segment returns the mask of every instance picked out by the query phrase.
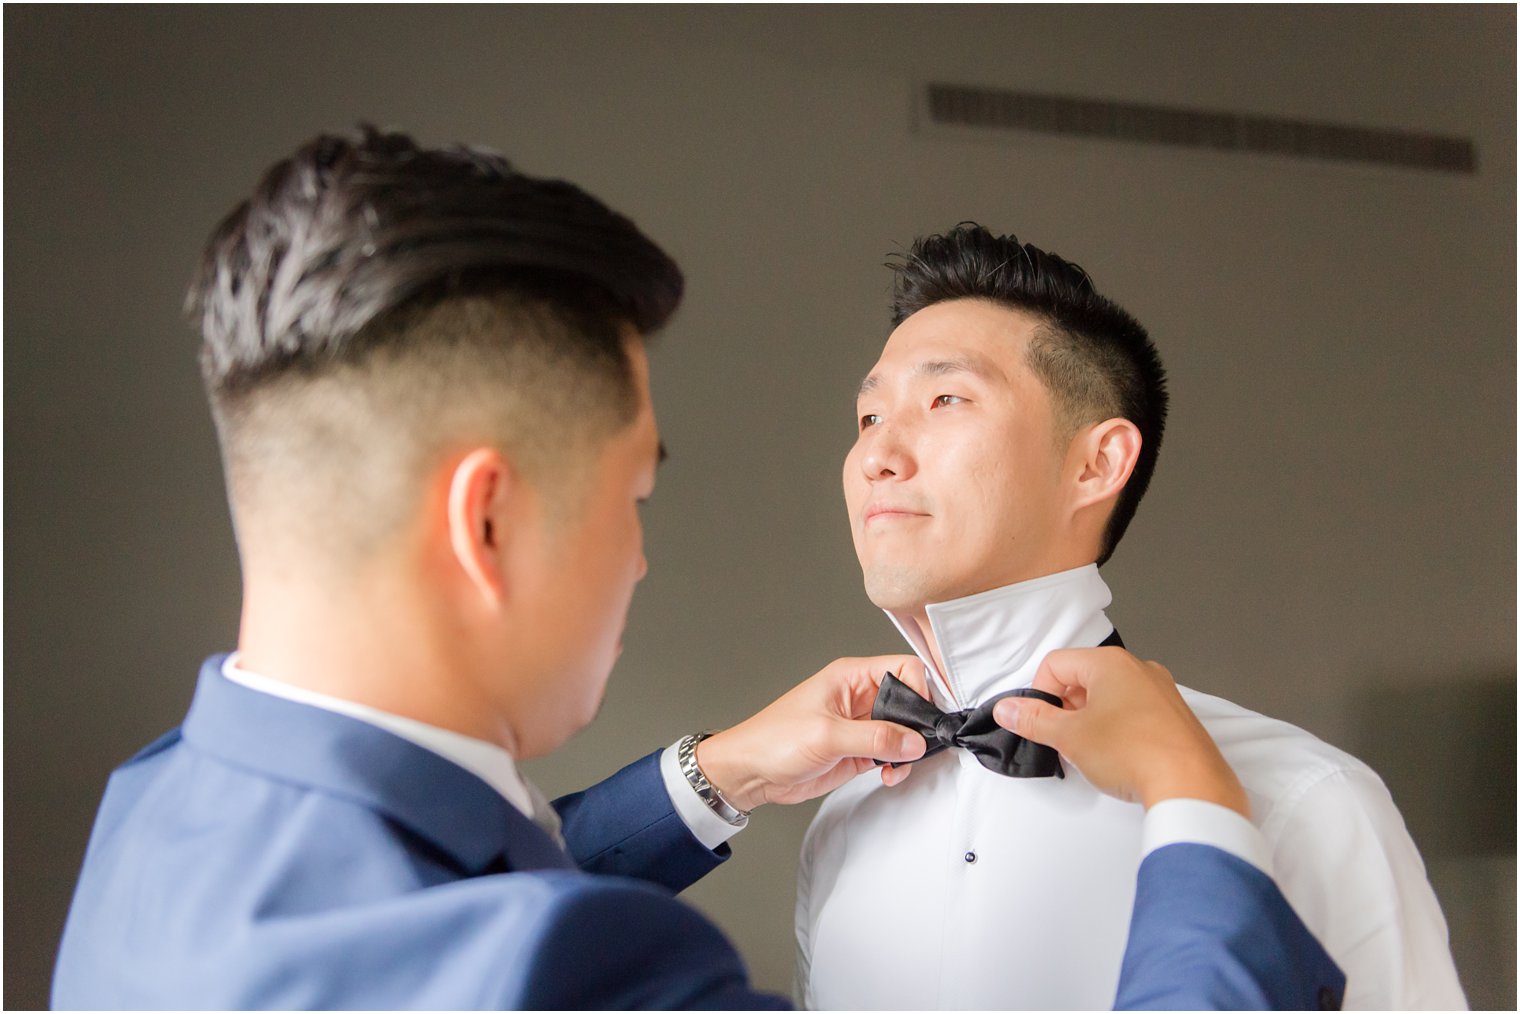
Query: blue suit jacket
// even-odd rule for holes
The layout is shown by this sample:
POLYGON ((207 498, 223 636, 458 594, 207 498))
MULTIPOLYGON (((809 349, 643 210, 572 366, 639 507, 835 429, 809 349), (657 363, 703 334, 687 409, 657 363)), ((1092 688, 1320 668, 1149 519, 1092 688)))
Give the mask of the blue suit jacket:
POLYGON ((1137 892, 1115 1010, 1340 1010, 1346 978, 1288 904, 1271 878, 1237 857, 1203 844, 1178 843, 1159 848, 1145 858, 1138 874, 1137 892))
MULTIPOLYGON (((751 990, 740 958, 713 923, 672 897, 729 856, 702 847, 674 812, 652 754, 585 792, 558 800, 568 854, 479 778, 426 750, 361 721, 249 690, 224 679, 219 656, 205 663, 187 720, 114 773, 102 803, 65 930, 54 982, 53 1006, 80 1008, 775 1008, 785 1002, 751 990)), ((1324 975, 1307 975, 1299 960, 1327 960, 1262 874, 1216 850, 1175 845, 1154 854, 1141 869, 1141 896, 1124 984, 1139 1001, 1177 1007, 1196 996, 1241 1007, 1313 995, 1324 975), (1195 886, 1209 880, 1228 902, 1214 908, 1195 886), (1171 967, 1199 979, 1201 992, 1184 992, 1171 967), (1181 862, 1155 861, 1181 851, 1181 862)))

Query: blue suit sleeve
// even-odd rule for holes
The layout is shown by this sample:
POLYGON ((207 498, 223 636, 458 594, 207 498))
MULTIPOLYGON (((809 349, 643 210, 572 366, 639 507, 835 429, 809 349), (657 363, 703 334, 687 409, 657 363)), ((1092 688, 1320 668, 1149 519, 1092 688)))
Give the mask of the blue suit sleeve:
POLYGON ((675 810, 660 774, 658 750, 587 790, 555 800, 568 850, 582 869, 593 873, 630 877, 654 883, 679 893, 732 855, 727 843, 714 850, 707 849, 692 833, 675 810))
POLYGON ((1140 867, 1135 904, 1115 1009, 1262 1010, 1339 1009, 1345 986, 1344 975, 1292 910, 1272 879, 1250 864, 1222 850, 1201 844, 1182 843, 1165 846, 1149 854, 1140 867))
POLYGON ((655 888, 626 880, 615 882, 602 881, 564 897, 544 924, 528 964, 534 971, 521 996, 512 998, 519 1009, 626 1009, 773 1010, 790 1009, 784 998, 752 991, 741 958, 719 930, 701 915, 655 888))

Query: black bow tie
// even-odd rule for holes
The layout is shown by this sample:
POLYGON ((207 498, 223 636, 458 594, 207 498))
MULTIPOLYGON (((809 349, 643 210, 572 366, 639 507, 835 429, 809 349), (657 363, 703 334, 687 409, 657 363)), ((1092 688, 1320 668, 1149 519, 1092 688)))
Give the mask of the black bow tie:
POLYGON ((953 745, 970 751, 985 768, 1010 777, 1065 777, 1056 750, 1023 738, 999 726, 993 718, 993 708, 998 701, 1011 697, 1031 698, 1062 706, 1060 697, 1031 688, 1021 689, 998 695, 974 709, 949 713, 941 711, 888 672, 881 683, 872 711, 872 718, 898 723, 922 734, 927 742, 926 758, 953 745))

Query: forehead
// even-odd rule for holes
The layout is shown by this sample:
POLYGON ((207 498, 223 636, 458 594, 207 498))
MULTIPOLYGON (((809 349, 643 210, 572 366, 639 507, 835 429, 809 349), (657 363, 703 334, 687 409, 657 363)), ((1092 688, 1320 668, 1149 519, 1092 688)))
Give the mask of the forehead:
POLYGON ((1024 362, 1029 341, 1040 321, 1030 313, 983 300, 962 299, 937 303, 918 311, 898 326, 888 338, 872 375, 912 368, 925 361, 962 362, 983 367, 1003 379, 1015 382, 1025 371, 1024 362))
POLYGON ((625 337, 624 346, 628 358, 635 387, 637 410, 636 427, 647 434, 648 440, 657 440, 657 432, 650 380, 650 370, 647 352, 642 339, 635 336, 625 337))
POLYGON ((894 363, 917 358, 927 353, 958 353, 971 359, 983 359, 1007 372, 1021 364, 1031 336, 1040 323, 1034 315, 982 299, 951 299, 945 303, 936 303, 902 321, 887 339, 879 363, 894 363))
POLYGON ((633 388, 634 412, 631 418, 608 435, 599 452, 608 475, 642 471, 654 463, 662 453, 654 407, 651 397, 650 368, 646 349, 640 336, 630 328, 623 335, 623 347, 633 388))

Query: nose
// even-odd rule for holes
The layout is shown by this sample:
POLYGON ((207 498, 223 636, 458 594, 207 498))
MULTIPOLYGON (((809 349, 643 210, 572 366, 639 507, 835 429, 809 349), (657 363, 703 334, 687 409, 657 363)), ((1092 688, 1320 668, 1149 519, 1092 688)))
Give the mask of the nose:
POLYGON ((859 462, 867 480, 876 481, 891 478, 904 479, 909 477, 914 470, 913 460, 906 437, 900 427, 887 423, 881 423, 867 431, 866 442, 859 462))

